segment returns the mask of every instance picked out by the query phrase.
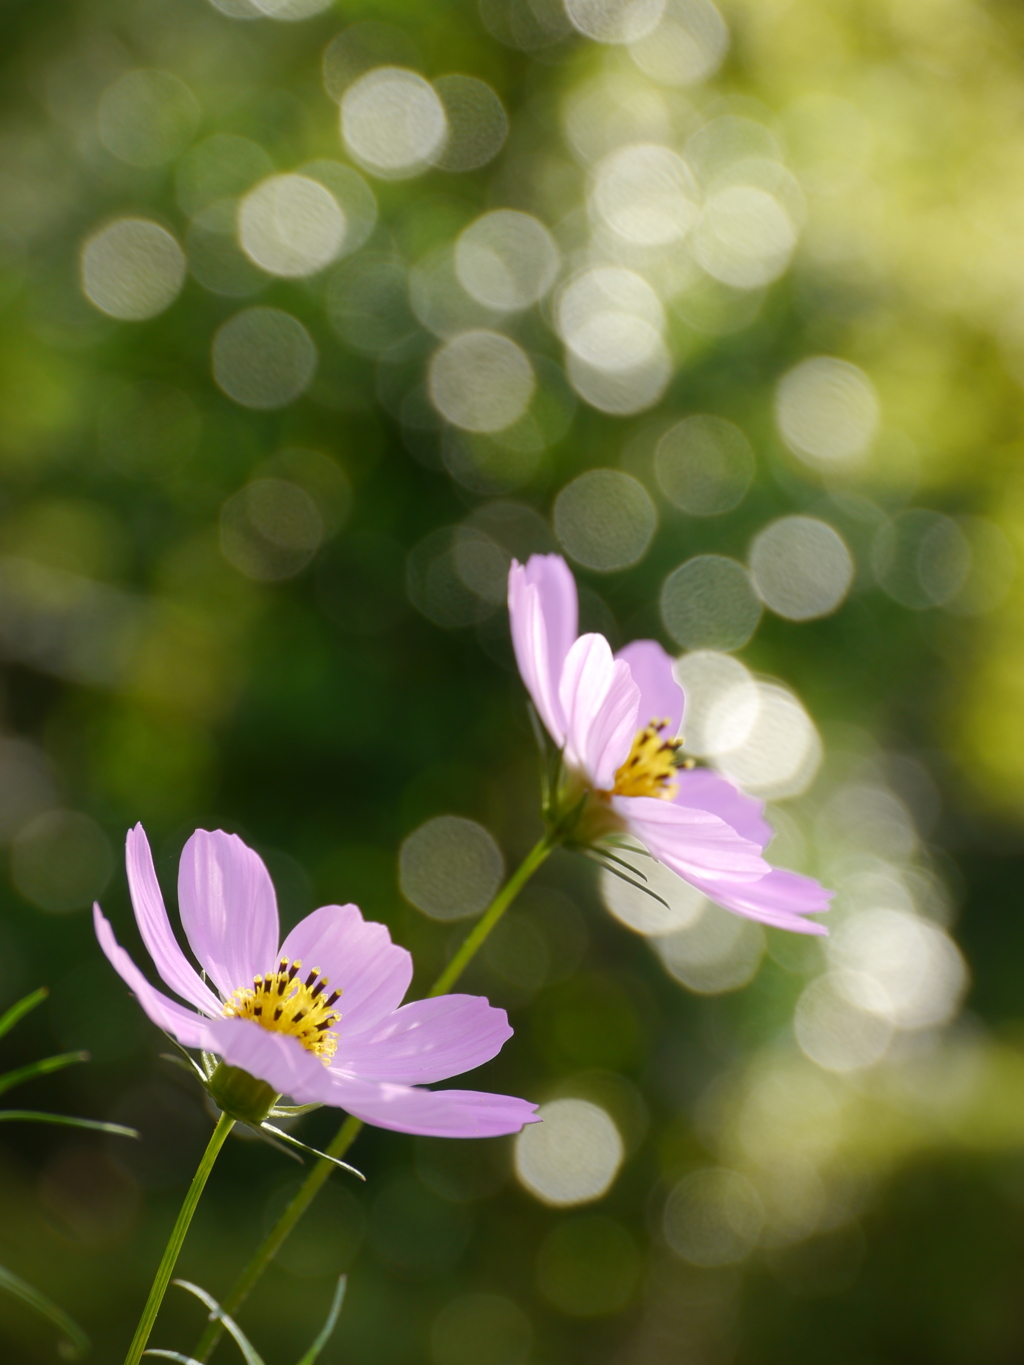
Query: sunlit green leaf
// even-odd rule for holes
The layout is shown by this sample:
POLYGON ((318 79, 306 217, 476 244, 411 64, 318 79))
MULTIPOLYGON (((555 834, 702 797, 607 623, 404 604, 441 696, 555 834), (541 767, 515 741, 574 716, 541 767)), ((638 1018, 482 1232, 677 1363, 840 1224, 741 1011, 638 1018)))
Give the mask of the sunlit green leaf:
POLYGON ((67 1126, 97 1131, 139 1139, 141 1135, 137 1130, 114 1123, 36 1111, 20 1110, 0 1110, 0 1121, 18 1121, 41 1122, 63 1126, 67 1126))
POLYGON ((10 1007, 0 1018, 0 1039, 7 1034, 21 1019, 45 1000, 49 994, 47 986, 39 989, 20 1000, 10 1007))
POLYGON ((51 1074, 68 1066, 89 1060, 89 1053, 82 1051, 76 1051, 47 1058, 31 1063, 0 1076, 0 1094, 18 1085, 41 1076, 51 1074))

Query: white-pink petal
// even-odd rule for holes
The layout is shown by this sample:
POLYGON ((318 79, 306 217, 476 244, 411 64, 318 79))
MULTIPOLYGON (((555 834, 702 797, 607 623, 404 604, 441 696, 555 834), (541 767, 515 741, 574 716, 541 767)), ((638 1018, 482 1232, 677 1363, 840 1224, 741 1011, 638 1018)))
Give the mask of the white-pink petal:
POLYGON ((194 954, 225 997, 252 984, 255 975, 276 971, 279 927, 275 890, 262 859, 237 836, 220 831, 197 830, 188 840, 180 857, 178 886, 179 910, 185 932, 194 954))
POLYGON ((679 771, 676 779, 678 790, 674 803, 679 806, 704 810, 721 817, 744 837, 756 843, 763 849, 772 839, 774 832, 762 813, 764 803, 742 792, 727 778, 708 768, 679 771))
POLYGON ((639 689, 632 679, 628 664, 614 661, 609 645, 602 635, 590 634, 579 637, 568 653, 559 686, 559 695, 566 721, 566 759, 572 765, 581 767, 595 787, 601 790, 611 790, 618 769, 627 758, 638 727, 639 689))
POLYGON ((469 1071, 494 1058, 512 1034, 505 1011, 491 1006, 484 997, 453 994, 413 1002, 394 1012, 369 1031, 345 1039, 333 1065, 343 1073, 368 1079, 406 1084, 427 1084, 469 1071))
POLYGON ((341 989, 342 995, 336 1006, 342 1017, 334 1032, 339 1039, 371 1028, 399 1006, 411 982, 413 967, 410 952, 393 943, 387 927, 378 923, 365 921, 357 906, 322 906, 303 919, 289 934, 281 948, 281 957, 301 961, 306 972, 317 968, 328 977, 330 991, 341 989))
POLYGON ((762 858, 759 845, 745 838, 719 817, 703 810, 681 807, 671 802, 649 797, 612 797, 612 807, 652 855, 686 880, 705 878, 713 882, 753 882, 770 871, 769 864, 762 858))
POLYGON ((565 743, 565 726, 558 697, 557 682, 562 662, 553 663, 551 645, 538 587, 526 581, 525 570, 515 564, 509 575, 509 609, 513 647, 521 677, 542 721, 558 747, 565 743))
POLYGON ((516 1097, 461 1090, 437 1091, 344 1078, 338 1081, 332 1102, 367 1123, 397 1131, 421 1135, 459 1138, 490 1137, 518 1132, 528 1123, 540 1121, 534 1104, 516 1097))
POLYGON ((681 724, 684 705, 683 691, 675 677, 671 658, 660 644, 654 640, 634 640, 616 654, 616 659, 628 663, 633 680, 640 690, 638 730, 653 722, 668 721, 668 736, 676 735, 681 724))
POLYGON ((334 1103, 332 1081, 326 1069, 317 1055, 305 1049, 296 1038, 264 1029, 254 1021, 226 1016, 209 1024, 210 1048, 228 1063, 271 1085, 279 1095, 287 1096, 300 1103, 334 1103))
POLYGON ((220 1013, 220 1002, 185 956, 173 933, 155 871, 149 842, 140 823, 126 834, 126 865, 130 894, 140 934, 153 962, 165 984, 204 1013, 215 1015, 220 1013))
POLYGON ((827 912, 833 894, 813 879, 786 869, 773 868, 762 878, 753 882, 738 884, 703 882, 695 878, 694 885, 723 908, 770 926, 808 935, 828 935, 828 927, 804 916, 827 912))
POLYGON ((165 996, 149 983, 124 949, 118 945, 111 926, 102 913, 98 905, 94 905, 94 927, 101 948, 113 967, 134 993, 147 1016, 161 1029, 171 1034, 183 1047, 208 1048, 210 1044, 208 1029, 210 1021, 202 1015, 196 1014, 165 996))

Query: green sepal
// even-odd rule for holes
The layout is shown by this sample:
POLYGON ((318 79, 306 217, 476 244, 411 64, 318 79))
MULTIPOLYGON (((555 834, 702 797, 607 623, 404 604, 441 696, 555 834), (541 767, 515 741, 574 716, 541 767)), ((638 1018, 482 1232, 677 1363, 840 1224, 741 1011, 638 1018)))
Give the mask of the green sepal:
POLYGON ((241 1068, 220 1061, 209 1078, 208 1087, 210 1096, 220 1110, 234 1119, 255 1127, 260 1127, 279 1099, 279 1093, 268 1083, 252 1076, 241 1068))
POLYGON ((299 1141, 290 1134, 264 1121, 260 1126, 263 1132, 273 1134, 276 1138, 320 1159, 325 1160, 350 1173, 365 1182, 366 1177, 354 1167, 339 1159, 299 1141))

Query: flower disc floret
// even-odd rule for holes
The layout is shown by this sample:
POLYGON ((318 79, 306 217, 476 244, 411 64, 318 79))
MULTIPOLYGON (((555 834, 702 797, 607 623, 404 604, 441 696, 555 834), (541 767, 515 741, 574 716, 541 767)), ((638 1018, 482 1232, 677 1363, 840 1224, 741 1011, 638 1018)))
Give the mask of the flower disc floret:
POLYGON ((283 957, 276 973, 255 976, 253 987, 236 989, 225 1003, 223 1011, 225 1017, 250 1019, 266 1030, 295 1037, 306 1050, 318 1056, 326 1066, 337 1051, 337 1039, 331 1028, 341 1020, 341 1014, 332 1008, 341 995, 340 989, 326 995, 328 981, 317 967, 310 972, 304 981, 297 979, 302 969, 301 959, 290 962, 283 957))
POLYGON ((670 800, 674 800, 678 793, 678 783, 674 780, 678 769, 687 763, 679 752, 684 739, 670 735, 670 719, 652 721, 636 734, 628 757, 617 771, 612 794, 622 796, 646 796, 670 800))

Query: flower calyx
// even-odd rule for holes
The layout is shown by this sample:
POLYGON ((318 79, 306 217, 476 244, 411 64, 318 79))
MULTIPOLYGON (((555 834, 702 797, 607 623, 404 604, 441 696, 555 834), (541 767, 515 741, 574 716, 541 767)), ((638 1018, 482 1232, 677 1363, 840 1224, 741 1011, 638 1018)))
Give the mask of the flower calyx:
POLYGON ((241 1068, 219 1061, 205 1083, 211 1098, 218 1108, 231 1117, 252 1127, 259 1128, 270 1115, 280 1097, 270 1084, 251 1075, 241 1068))

